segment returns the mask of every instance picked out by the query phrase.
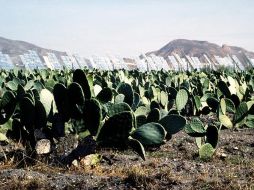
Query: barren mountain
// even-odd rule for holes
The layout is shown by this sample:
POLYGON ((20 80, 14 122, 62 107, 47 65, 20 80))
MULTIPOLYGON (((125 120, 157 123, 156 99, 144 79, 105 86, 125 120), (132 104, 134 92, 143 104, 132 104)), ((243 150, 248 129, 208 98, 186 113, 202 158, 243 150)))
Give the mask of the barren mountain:
POLYGON ((60 57, 62 55, 67 55, 65 54, 67 53, 58 51, 42 48, 30 43, 22 41, 6 39, 7 38, 0 37, 0 51, 5 54, 9 54, 11 58, 15 64, 19 64, 21 61, 19 55, 21 55, 28 52, 28 50, 33 50, 37 51, 37 52, 42 59, 42 56, 46 55, 46 53, 53 53, 58 57, 60 57))
POLYGON ((199 57, 202 57, 203 54, 207 54, 209 56, 217 55, 222 57, 227 55, 230 54, 235 55, 239 57, 239 59, 243 59, 243 53, 252 58, 254 58, 254 52, 251 52, 244 49, 240 47, 231 46, 227 45, 223 45, 222 47, 216 44, 205 41, 188 40, 184 39, 178 39, 170 42, 166 45, 160 49, 156 51, 150 52, 148 54, 154 53, 156 55, 161 56, 165 58, 173 53, 176 53, 180 55, 180 56, 187 55, 199 57))

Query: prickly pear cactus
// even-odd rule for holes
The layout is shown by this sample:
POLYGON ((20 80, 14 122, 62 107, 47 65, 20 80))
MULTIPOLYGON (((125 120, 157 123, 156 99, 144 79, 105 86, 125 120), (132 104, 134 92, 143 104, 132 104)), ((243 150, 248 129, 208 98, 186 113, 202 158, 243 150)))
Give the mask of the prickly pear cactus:
POLYGON ((111 117, 106 121, 100 130, 100 131, 98 135, 97 140, 101 145, 108 146, 122 147, 127 145, 127 141, 130 133, 133 127, 133 123, 134 117, 132 113, 127 111, 128 112, 122 112, 111 117))
POLYGON ((136 139, 142 144, 145 146, 157 146, 163 144, 166 136, 166 132, 162 125, 161 125, 158 123, 157 123, 151 122, 153 123, 148 123, 141 126, 131 133, 132 138, 136 139))
POLYGON ((171 114, 173 115, 170 115, 166 116, 161 119, 160 119, 158 123, 160 123, 165 129, 169 135, 171 135, 175 134, 181 130, 183 129, 186 124, 186 119, 183 117, 179 115, 171 114))
POLYGON ((209 125, 207 129, 206 138, 206 142, 212 145, 213 148, 215 149, 218 143, 218 140, 219 136, 217 127, 213 125, 209 125))
POLYGON ((90 99, 91 97, 91 92, 88 80, 83 70, 79 69, 78 69, 74 71, 73 74, 73 82, 74 82, 78 83, 81 87, 83 91, 84 95, 86 99, 90 99))
POLYGON ((232 128, 233 126, 233 124, 230 119, 227 115, 220 114, 219 116, 219 120, 221 124, 227 128, 232 128))
POLYGON ((69 100, 68 96, 67 89, 63 84, 59 83, 55 84, 53 91, 54 98, 58 112, 59 113, 61 114, 64 121, 68 121, 70 118, 70 109, 69 100))
POLYGON ((107 116, 108 115, 110 117, 111 117, 122 112, 128 111, 132 111, 131 110, 130 106, 126 103, 122 102, 124 103, 112 104, 108 104, 106 105, 108 110, 107 116))
POLYGON ((29 98, 25 97, 19 102, 21 117, 21 122, 24 126, 25 124, 26 129, 31 132, 32 130, 33 132, 35 121, 35 106, 29 98))
POLYGON ((206 135, 206 131, 202 122, 203 121, 201 121, 197 118, 192 118, 192 119, 189 124, 188 123, 185 127, 185 132, 191 136, 196 137, 202 137, 206 135))
POLYGON ((212 158, 213 154, 214 154, 215 150, 211 144, 207 143, 203 145, 202 145, 199 150, 199 155, 200 159, 205 160, 212 158))
POLYGON ((70 113, 71 118, 76 119, 81 119, 82 117, 82 110, 85 100, 83 91, 81 86, 77 83, 74 82, 69 85, 67 95, 68 93, 68 98, 70 113))
POLYGON ((148 115, 147 117, 147 121, 148 123, 153 122, 158 122, 160 118, 160 110, 156 108, 154 109, 152 109, 148 115))
POLYGON ((146 159, 146 155, 145 150, 142 144, 137 140, 130 137, 128 140, 128 146, 132 148, 132 150, 136 152, 145 162, 146 159))
POLYGON ((245 118, 247 116, 248 112, 248 107, 246 103, 247 102, 243 102, 237 107, 236 112, 234 116, 234 124, 238 123, 239 122, 245 118))
POLYGON ((100 102, 105 103, 106 103, 112 100, 113 96, 112 90, 110 88, 106 87, 107 88, 102 89, 96 97, 100 102))
POLYGON ((130 84, 126 83, 121 83, 119 87, 117 89, 118 93, 123 94, 124 94, 125 98, 124 96, 124 102, 125 102, 131 107, 133 105, 134 99, 134 93, 132 88, 130 84))
POLYGON ((6 91, 3 96, 0 102, 0 108, 1 112, 0 117, 0 123, 1 125, 5 123, 10 119, 13 114, 15 110, 16 104, 16 99, 14 93, 10 91, 6 91))
POLYGON ((102 110, 100 104, 97 100, 93 99, 90 99, 85 101, 84 109, 83 114, 84 112, 84 118, 85 126, 89 131, 91 135, 95 136, 97 133, 99 128, 100 128, 102 117, 102 110))
POLYGON ((219 81, 217 85, 218 85, 219 90, 223 93, 223 96, 224 94, 226 98, 230 98, 231 94, 231 93, 229 89, 227 84, 223 81, 219 81))
POLYGON ((184 108, 188 101, 188 92, 184 89, 180 89, 177 94, 176 97, 176 107, 178 111, 180 111, 184 108))

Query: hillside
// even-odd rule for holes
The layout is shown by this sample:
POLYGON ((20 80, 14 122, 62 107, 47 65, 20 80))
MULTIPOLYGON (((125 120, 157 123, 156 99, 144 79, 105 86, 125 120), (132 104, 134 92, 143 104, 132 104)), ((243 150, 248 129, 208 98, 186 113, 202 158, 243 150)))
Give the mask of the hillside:
POLYGON ((9 54, 11 58, 15 64, 19 64, 21 60, 20 61, 19 55, 23 54, 28 52, 28 50, 33 50, 37 51, 37 52, 42 59, 42 56, 49 52, 55 53, 57 57, 60 57, 62 55, 67 55, 65 54, 67 53, 58 51, 42 48, 33 44, 27 42, 15 40, 5 39, 7 38, 0 37, 0 50, 2 53, 9 54))
POLYGON ((147 54, 151 54, 152 53, 156 55, 161 56, 165 58, 173 53, 176 53, 180 55, 180 56, 187 55, 199 57, 202 57, 203 54, 206 54, 210 56, 214 55, 223 56, 221 57, 228 55, 226 54, 231 54, 235 55, 239 57, 239 59, 244 59, 243 57, 243 53, 252 58, 254 58, 254 52, 251 52, 244 49, 240 47, 224 45, 220 46, 216 44, 205 41, 190 40, 182 39, 178 39, 170 42, 159 50, 147 53, 147 54))

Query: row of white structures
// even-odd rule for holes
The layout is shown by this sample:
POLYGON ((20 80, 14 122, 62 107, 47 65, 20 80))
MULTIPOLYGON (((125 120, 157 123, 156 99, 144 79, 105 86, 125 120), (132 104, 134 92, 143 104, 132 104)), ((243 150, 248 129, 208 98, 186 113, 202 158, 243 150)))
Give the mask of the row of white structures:
MULTIPOLYGON (((21 67, 28 69, 41 69, 48 68, 53 70, 57 70, 65 68, 70 69, 84 68, 105 70, 124 69, 137 69, 143 72, 145 71, 158 70, 172 70, 183 71, 196 69, 199 70, 202 68, 209 68, 215 70, 221 66, 235 68, 233 69, 244 70, 246 65, 242 64, 238 58, 234 55, 223 57, 217 56, 213 56, 213 58, 209 58, 207 55, 203 55, 202 60, 202 63, 198 57, 192 57, 187 55, 181 58, 178 54, 174 54, 164 59, 163 57, 152 55, 148 56, 144 54, 138 57, 134 58, 121 58, 113 56, 93 56, 89 58, 85 58, 78 55, 71 55, 61 56, 59 59, 54 53, 48 53, 41 58, 36 51, 29 50, 28 53, 21 55, 20 56, 22 63, 21 67)), ((15 67, 9 55, 0 52, 0 69, 5 69, 9 70, 15 67)), ((250 67, 254 67, 254 59, 250 59, 246 56, 247 61, 250 67)))

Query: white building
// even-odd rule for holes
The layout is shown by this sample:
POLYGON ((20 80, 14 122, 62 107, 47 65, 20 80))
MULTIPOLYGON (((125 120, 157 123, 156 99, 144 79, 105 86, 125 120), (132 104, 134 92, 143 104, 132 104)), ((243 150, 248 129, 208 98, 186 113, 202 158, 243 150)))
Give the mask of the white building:
POLYGON ((65 56, 61 56, 61 58, 65 67, 68 69, 79 69, 80 67, 76 60, 73 56, 69 55, 65 56))
POLYGON ((157 70, 163 70, 167 71, 171 69, 170 68, 167 62, 163 57, 154 55, 155 54, 151 54, 150 56, 152 59, 154 63, 154 64, 157 68, 157 70))
POLYGON ((75 54, 73 56, 76 60, 77 63, 81 69, 86 68, 90 68, 90 67, 85 58, 80 56, 81 55, 75 54))
POLYGON ((14 68, 14 65, 10 58, 11 57, 7 54, 3 54, 1 51, 0 54, 0 69, 2 69, 9 70, 14 68))
POLYGON ((118 57, 114 56, 109 56, 109 58, 115 70, 116 69, 123 69, 128 70, 128 66, 127 65, 123 59, 123 58, 118 57))
POLYGON ((243 70, 245 69, 243 65, 236 55, 232 55, 232 59, 234 60, 234 63, 236 67, 236 69, 243 70))
POLYGON ((29 49, 28 53, 26 53, 22 55, 20 55, 21 60, 26 69, 45 69, 46 67, 46 65, 44 65, 36 51, 30 50, 29 49))
POLYGON ((109 58, 107 57, 95 56, 91 56, 93 57, 89 58, 89 60, 92 66, 92 68, 95 68, 101 70, 113 70, 114 68, 109 58))
POLYGON ((47 53, 47 55, 45 56, 43 56, 43 58, 47 67, 53 70, 55 69, 57 70, 61 70, 63 68, 59 61, 54 53, 47 53))
POLYGON ((168 56, 169 63, 171 64, 173 70, 178 71, 180 70, 179 64, 174 56, 170 55, 172 56, 168 56))

